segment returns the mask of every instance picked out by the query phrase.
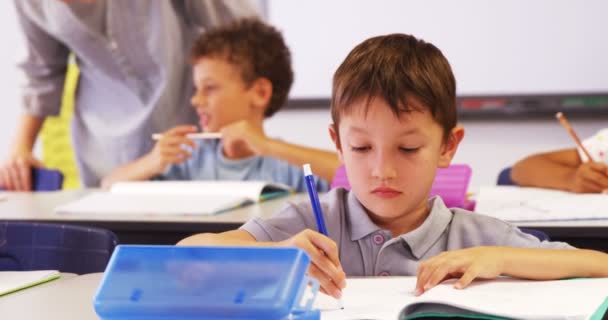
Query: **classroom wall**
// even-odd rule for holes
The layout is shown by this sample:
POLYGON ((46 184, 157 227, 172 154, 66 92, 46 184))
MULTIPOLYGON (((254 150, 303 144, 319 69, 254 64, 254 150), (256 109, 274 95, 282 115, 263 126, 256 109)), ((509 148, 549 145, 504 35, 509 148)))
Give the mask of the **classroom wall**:
MULTIPOLYGON (((500 169, 511 164, 524 155, 539 151, 572 146, 572 140, 551 116, 545 120, 531 120, 525 121, 473 120, 461 122, 466 126, 466 136, 454 162, 470 164, 474 170, 472 186, 475 189, 484 184, 493 184, 500 169)), ((14 14, 12 1, 0 1, 0 37, 5 45, 0 52, 0 93, 2 97, 0 108, 0 161, 6 158, 15 127, 17 118, 20 113, 20 84, 22 80, 15 66, 16 59, 23 51, 20 34, 14 14)), ((283 110, 269 120, 266 126, 269 135, 298 143, 325 148, 333 148, 327 132, 327 127, 330 122, 329 111, 325 109, 309 110, 283 110)), ((603 127, 608 127, 608 117, 589 119, 571 119, 572 124, 581 136, 588 136, 603 127)))
MULTIPOLYGON (((536 152, 561 148, 570 148, 574 146, 573 140, 554 117, 547 115, 547 119, 515 120, 468 120, 459 122, 465 127, 465 137, 454 159, 454 163, 468 163, 473 169, 473 174, 470 191, 477 191, 481 185, 494 185, 500 170, 527 155, 536 152)), ((282 110, 265 123, 268 135, 282 138, 289 141, 324 148, 333 149, 333 145, 329 136, 327 128, 331 120, 328 109, 316 110, 282 110)), ((569 119, 572 125, 582 138, 592 135, 601 128, 608 127, 608 117, 604 116, 599 118, 587 119, 569 119)))
POLYGON ((389 33, 401 32, 415 35, 438 46, 449 60, 458 80, 458 94, 463 95, 487 95, 556 93, 607 92, 608 59, 596 58, 608 56, 608 41, 605 41, 608 24, 605 14, 608 10, 608 2, 601 0, 576 1, 572 0, 460 0, 456 1, 434 0, 311 0, 296 2, 277 0, 268 0, 268 18, 284 33, 287 43, 292 50, 296 78, 292 91, 292 97, 305 98, 326 98, 331 92, 331 76, 338 65, 352 48, 366 38, 389 33))
MULTIPOLYGON (((542 0, 538 1, 514 0, 491 1, 475 0, 444 1, 438 0, 382 0, 378 1, 356 0, 311 0, 295 5, 287 1, 268 0, 268 18, 281 29, 292 51, 296 77, 291 94, 292 98, 328 98, 331 87, 331 77, 336 68, 355 44, 371 36, 395 32, 411 33, 436 44, 450 61, 456 75, 459 94, 510 94, 604 92, 608 89, 608 59, 597 58, 599 53, 608 52, 608 42, 604 41, 607 20, 600 17, 608 8, 607 1, 542 0)), ((550 114, 543 119, 475 120, 461 121, 466 129, 466 136, 455 158, 454 163, 469 163, 473 168, 472 188, 494 183, 500 170, 526 155, 540 151, 572 147, 573 141, 550 114)), ((281 112, 268 122, 267 129, 271 134, 301 143, 310 143, 315 146, 333 148, 327 133, 327 126, 330 121, 328 109, 306 111, 287 110, 281 112)), ((608 127, 608 115, 570 120, 582 138, 591 135, 602 127, 608 127)))

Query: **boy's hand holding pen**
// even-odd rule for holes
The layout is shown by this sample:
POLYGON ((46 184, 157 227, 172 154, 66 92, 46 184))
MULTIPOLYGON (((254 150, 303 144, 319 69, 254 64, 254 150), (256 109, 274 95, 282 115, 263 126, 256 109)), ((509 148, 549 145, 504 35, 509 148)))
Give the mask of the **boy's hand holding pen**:
POLYGON ((304 164, 304 173, 307 187, 316 221, 318 232, 307 229, 286 240, 279 243, 279 245, 292 247, 293 246, 303 249, 309 256, 312 262, 307 273, 319 281, 322 292, 331 296, 339 300, 340 308, 344 308, 341 300, 342 290, 346 285, 346 275, 342 268, 339 258, 338 248, 336 244, 328 235, 327 230, 316 190, 316 185, 309 164, 304 164))
MULTIPOLYGON (((309 165, 304 166, 305 177, 313 211, 314 211, 318 232, 308 229, 304 230, 288 239, 278 243, 279 246, 297 247, 305 251, 309 256, 311 260, 311 264, 308 270, 308 274, 319 281, 322 292, 337 299, 341 299, 342 294, 342 290, 346 285, 346 275, 342 268, 339 258, 339 254, 337 245, 332 239, 328 237, 326 227, 317 195, 313 176, 309 165)), ((342 301, 340 300, 340 308, 343 308, 342 301)))
POLYGON ((340 299, 342 294, 342 290, 346 285, 346 276, 341 266, 339 259, 338 250, 335 242, 329 238, 319 233, 309 229, 307 229, 287 239, 278 243, 279 246, 290 247, 297 247, 305 251, 309 256, 311 260, 311 264, 308 270, 308 275, 318 280, 322 292, 335 298, 340 299))

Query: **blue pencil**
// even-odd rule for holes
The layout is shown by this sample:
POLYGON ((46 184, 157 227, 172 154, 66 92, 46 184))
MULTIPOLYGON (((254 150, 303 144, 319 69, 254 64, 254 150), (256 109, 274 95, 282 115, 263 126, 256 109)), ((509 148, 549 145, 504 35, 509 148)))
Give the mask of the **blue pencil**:
MULTIPOLYGON (((316 222, 319 233, 329 237, 326 226, 321 207, 318 195, 316 190, 316 186, 310 165, 311 164, 304 164, 303 167, 307 189, 315 217, 316 222)), ((338 299, 339 303, 340 309, 344 309, 342 299, 338 299)))

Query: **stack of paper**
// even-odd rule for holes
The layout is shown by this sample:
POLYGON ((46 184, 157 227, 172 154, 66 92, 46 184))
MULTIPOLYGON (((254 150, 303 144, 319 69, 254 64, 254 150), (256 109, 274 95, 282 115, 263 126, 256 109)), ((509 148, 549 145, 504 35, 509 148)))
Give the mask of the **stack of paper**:
POLYGON ((495 217, 507 221, 555 221, 608 219, 608 195, 602 194, 580 194, 548 189, 507 186, 494 186, 492 187, 482 187, 477 199, 476 212, 495 217))

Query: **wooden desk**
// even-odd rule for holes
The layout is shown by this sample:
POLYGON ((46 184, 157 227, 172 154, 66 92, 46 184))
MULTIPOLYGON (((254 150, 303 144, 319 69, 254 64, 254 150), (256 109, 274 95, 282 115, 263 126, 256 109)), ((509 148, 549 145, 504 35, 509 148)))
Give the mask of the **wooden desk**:
POLYGON ((69 191, 28 193, 24 192, 6 193, 8 199, 0 202, 0 220, 11 220, 53 223, 63 223, 93 226, 109 229, 116 233, 121 244, 174 244, 178 241, 192 234, 203 232, 221 232, 236 229, 244 223, 254 217, 268 217, 275 213, 285 206, 285 201, 307 201, 308 194, 296 194, 239 208, 215 215, 207 216, 182 215, 178 216, 152 215, 95 215, 57 214, 52 211, 57 206, 75 200, 92 191, 90 190, 73 190, 69 191))
POLYGON ((93 304, 93 297, 103 274, 104 273, 96 273, 79 276, 69 275, 65 278, 63 273, 62 278, 17 292, 0 298, 0 314, 3 319, 45 319, 49 320, 70 319, 99 319, 94 311, 93 304))
MULTIPOLYGON (((61 215, 53 213, 53 209, 57 206, 74 200, 86 194, 91 190, 74 190, 72 191, 25 193, 6 193, 8 199, 0 202, 0 220, 12 220, 46 222, 65 223, 102 227, 114 231, 122 244, 174 244, 178 241, 194 233, 207 232, 220 232, 235 229, 250 219, 256 217, 268 217, 277 212, 284 207, 286 201, 300 202, 309 200, 307 194, 297 194, 252 205, 243 207, 220 214, 209 216, 174 216, 152 215, 85 215, 65 214, 61 215)), ((554 241, 564 241, 581 248, 589 248, 608 252, 608 220, 552 222, 539 222, 515 223, 519 226, 537 229, 546 232, 554 241)))

